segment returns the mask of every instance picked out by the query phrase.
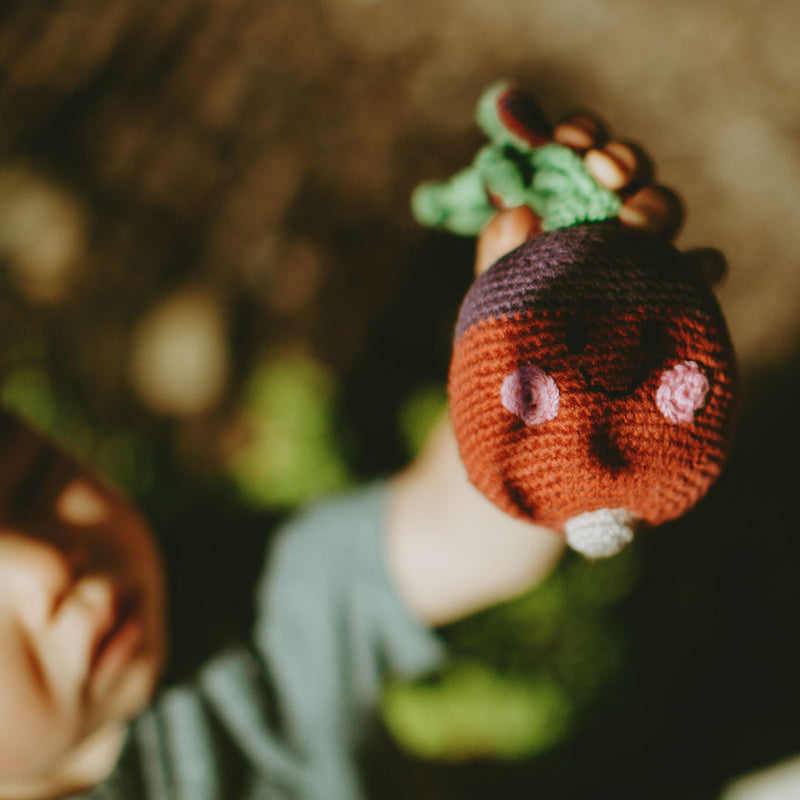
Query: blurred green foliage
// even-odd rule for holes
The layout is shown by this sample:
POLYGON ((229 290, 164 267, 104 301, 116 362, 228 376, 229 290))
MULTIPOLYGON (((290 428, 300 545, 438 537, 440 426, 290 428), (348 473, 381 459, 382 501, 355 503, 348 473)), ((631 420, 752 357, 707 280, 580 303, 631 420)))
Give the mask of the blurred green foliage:
POLYGON ((292 507, 318 496, 347 486, 351 479, 343 449, 342 438, 336 430, 336 384, 330 373, 313 360, 296 354, 265 362, 253 371, 243 393, 243 405, 249 442, 235 454, 231 463, 231 474, 245 501, 260 507, 292 507))
POLYGON ((447 404, 447 394, 443 385, 427 385, 413 391, 400 407, 398 423, 403 442, 409 455, 414 456, 420 451, 436 422, 446 410, 447 404))
POLYGON ((64 414, 63 405, 56 396, 48 375, 41 369, 34 367, 17 369, 6 377, 0 389, 0 399, 5 407, 23 416, 39 428, 55 436, 61 427, 59 423, 64 414))
POLYGON ((137 497, 151 490, 157 478, 153 444, 147 437, 136 432, 119 428, 108 430, 98 427, 97 421, 67 397, 65 391, 56 385, 42 366, 34 364, 11 370, 0 383, 0 404, 15 412, 46 433, 70 452, 89 463, 101 474, 123 487, 137 497))
POLYGON ((571 708, 563 689, 557 682, 545 676, 533 679, 503 676, 483 663, 458 660, 440 679, 432 683, 413 685, 394 684, 387 688, 383 701, 384 718, 399 740, 419 756, 448 760, 460 760, 476 757, 518 758, 544 749, 560 739, 568 728, 571 708))
POLYGON ((569 554, 544 582, 521 598, 471 617, 443 631, 451 657, 442 675, 423 685, 397 683, 388 687, 383 702, 384 719, 393 733, 407 748, 421 756, 449 760, 462 760, 474 757, 517 758, 543 752, 564 740, 571 732, 573 722, 588 709, 619 672, 625 658, 626 636, 615 620, 615 608, 636 586, 639 570, 635 551, 627 550, 613 559, 594 562, 569 554))

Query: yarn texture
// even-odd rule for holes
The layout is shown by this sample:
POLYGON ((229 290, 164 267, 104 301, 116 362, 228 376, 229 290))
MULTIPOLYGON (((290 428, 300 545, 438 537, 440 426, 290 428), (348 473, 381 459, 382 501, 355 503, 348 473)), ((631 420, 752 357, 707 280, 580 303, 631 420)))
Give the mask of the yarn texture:
POLYGON ((496 263, 477 280, 463 301, 457 324, 449 384, 451 413, 461 454, 472 482, 498 506, 512 515, 561 530, 571 518, 602 509, 622 509, 629 523, 657 525, 686 511, 704 494, 719 473, 730 445, 735 379, 733 351, 723 317, 710 289, 683 256, 666 242, 611 221, 569 227, 535 237, 496 263), (537 392, 546 373, 558 394, 557 410, 540 417, 519 398, 509 403, 509 376, 531 375, 537 392))
POLYGON ((539 367, 533 364, 525 364, 506 377, 501 387, 501 397, 504 408, 519 417, 529 426, 540 424, 555 418, 558 412, 560 396, 558 388, 553 379, 539 367))
POLYGON ((613 555, 643 526, 660 524, 685 512, 705 494, 722 469, 732 437, 736 375, 733 349, 723 316, 706 281, 690 262, 662 237, 624 227, 617 218, 621 205, 620 197, 595 183, 579 155, 551 140, 551 130, 532 99, 504 82, 488 88, 478 103, 476 121, 490 140, 469 166, 445 181, 423 184, 412 195, 412 210, 420 223, 465 235, 476 235, 499 209, 527 205, 537 214, 542 232, 499 260, 477 279, 463 301, 456 325, 449 379, 450 411, 460 452, 471 482, 495 504, 511 515, 562 531, 571 546, 593 559, 613 555))

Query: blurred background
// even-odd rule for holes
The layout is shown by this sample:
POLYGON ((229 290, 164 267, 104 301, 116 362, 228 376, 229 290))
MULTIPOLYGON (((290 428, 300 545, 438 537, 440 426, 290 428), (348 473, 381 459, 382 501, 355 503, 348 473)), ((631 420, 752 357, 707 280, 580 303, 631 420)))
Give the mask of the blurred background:
POLYGON ((731 273, 718 293, 739 352, 743 386, 739 436, 728 470, 706 500, 687 517, 649 535, 620 557, 595 565, 571 557, 530 596, 443 631, 455 654, 446 673, 423 685, 390 687, 364 756, 374 797, 711 798, 733 776, 800 750, 798 525, 795 504, 800 442, 800 228, 795 219, 800 172, 800 5, 790 0, 283 0, 5 0, 0 13, 0 397, 105 471, 141 500, 162 534, 180 597, 207 597, 211 585, 230 597, 230 618, 209 601, 203 631, 176 624, 175 677, 250 613, 248 591, 273 521, 315 496, 390 473, 409 461, 443 407, 452 323, 471 276, 472 243, 421 230, 411 219, 407 199, 417 182, 448 176, 468 162, 482 141, 471 119, 480 90, 503 76, 534 92, 552 120, 579 106, 599 109, 618 133, 645 144, 658 163, 660 181, 680 189, 689 213, 679 246, 716 245, 728 255, 731 273))

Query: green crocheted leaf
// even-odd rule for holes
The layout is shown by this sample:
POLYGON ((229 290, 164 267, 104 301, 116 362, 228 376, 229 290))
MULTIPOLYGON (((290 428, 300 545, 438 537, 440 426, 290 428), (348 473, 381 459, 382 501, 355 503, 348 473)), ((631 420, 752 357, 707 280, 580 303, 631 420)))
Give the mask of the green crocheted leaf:
POLYGON ((504 81, 493 85, 482 94, 477 107, 476 121, 492 142, 477 153, 471 165, 448 180, 423 184, 412 194, 412 213, 423 226, 441 228, 460 235, 475 236, 495 213, 498 200, 506 209, 528 204, 542 220, 542 229, 549 231, 585 222, 600 221, 617 216, 622 204, 616 194, 600 186, 586 171, 582 158, 566 147, 553 143, 542 144, 546 123, 539 119, 540 113, 534 101, 504 81))
POLYGON ((415 219, 424 226, 444 229, 456 234, 466 236, 475 236, 496 211, 489 202, 483 180, 479 172, 471 166, 457 173, 448 180, 440 182, 427 182, 417 187, 411 195, 411 208, 415 219))
POLYGON ((519 152, 506 145, 501 147, 491 145, 481 149, 472 162, 482 181, 484 190, 502 201, 504 207, 513 207, 527 203, 528 188, 533 176, 530 167, 530 154, 526 154, 521 158, 519 152))
POLYGON ((475 236, 496 211, 489 196, 499 199, 504 207, 530 206, 541 219, 543 229, 548 231, 576 224, 613 218, 618 214, 622 203, 616 194, 598 185, 585 169, 582 159, 566 147, 550 143, 525 154, 507 144, 486 146, 478 152, 471 167, 464 169, 448 180, 423 184, 412 194, 412 211, 418 222, 428 227, 438 227, 460 235, 475 236))
POLYGON ((557 144, 551 144, 534 150, 531 156, 533 178, 529 189, 527 202, 542 219, 543 230, 549 231, 577 224, 616 217, 621 207, 621 201, 616 194, 598 185, 588 173, 580 156, 567 148, 557 144))

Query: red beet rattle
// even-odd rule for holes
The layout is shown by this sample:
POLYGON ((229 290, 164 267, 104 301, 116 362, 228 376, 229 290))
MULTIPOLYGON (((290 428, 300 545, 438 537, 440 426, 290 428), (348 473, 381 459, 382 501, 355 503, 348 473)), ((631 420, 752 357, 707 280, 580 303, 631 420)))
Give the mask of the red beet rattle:
POLYGON ((445 183, 424 185, 415 193, 414 208, 421 221, 467 232, 466 217, 489 219, 498 203, 529 204, 542 219, 544 231, 498 261, 474 282, 463 303, 457 323, 449 382, 451 413, 460 452, 472 482, 497 506, 515 516, 562 531, 573 548, 591 557, 611 556, 629 542, 639 526, 660 524, 685 512, 704 495, 721 470, 730 443, 734 394, 734 355, 724 319, 707 281, 693 263, 661 237, 622 226, 617 218, 619 200, 592 181, 574 152, 545 140, 538 122, 532 133, 522 114, 509 112, 510 100, 528 110, 517 91, 503 86, 490 89, 479 104, 479 121, 494 140, 463 173, 445 183), (515 143, 498 137, 497 130, 515 133, 515 143))

